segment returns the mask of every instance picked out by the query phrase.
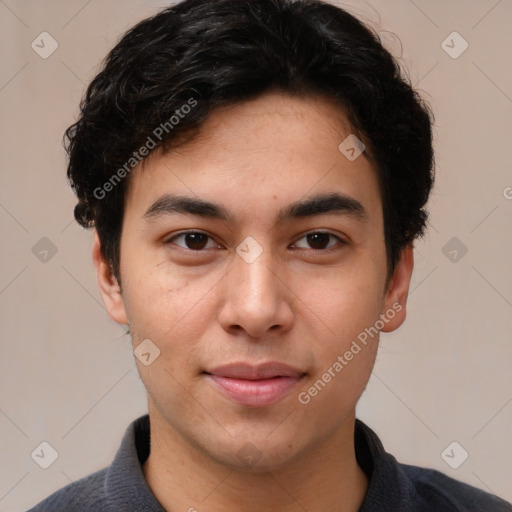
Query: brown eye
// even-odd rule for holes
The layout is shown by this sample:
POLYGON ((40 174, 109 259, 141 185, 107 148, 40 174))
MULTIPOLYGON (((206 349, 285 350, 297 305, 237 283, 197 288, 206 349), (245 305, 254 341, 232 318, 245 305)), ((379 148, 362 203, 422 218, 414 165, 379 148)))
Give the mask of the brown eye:
POLYGON ((191 231, 189 232, 185 232, 177 235, 168 240, 169 241, 165 243, 174 243, 175 240, 180 239, 184 240, 184 245, 175 244, 183 248, 195 251, 200 251, 205 248, 208 241, 211 237, 204 233, 191 231))
POLYGON ((330 234, 324 233, 315 233, 307 235, 308 242, 312 247, 314 249, 325 249, 329 242, 330 234))
POLYGON ((299 240, 307 239, 306 240, 309 247, 298 247, 301 248, 310 248, 316 250, 325 250, 330 248, 336 245, 336 243, 329 245, 329 239, 336 239, 339 243, 344 244, 343 240, 335 235, 327 232, 313 232, 306 235, 299 240))

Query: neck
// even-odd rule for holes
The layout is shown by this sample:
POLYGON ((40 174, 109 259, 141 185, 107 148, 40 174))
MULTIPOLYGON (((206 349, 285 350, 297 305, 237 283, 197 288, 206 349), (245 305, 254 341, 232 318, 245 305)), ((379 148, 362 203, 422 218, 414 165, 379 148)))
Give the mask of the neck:
POLYGON ((182 510, 193 512, 229 512, 243 510, 247 512, 258 512, 262 510, 278 510, 284 512, 295 512, 309 510, 324 512, 335 510, 339 512, 357 512, 362 504, 368 485, 367 477, 357 463, 354 446, 354 416, 350 417, 331 438, 325 439, 311 451, 301 454, 292 462, 277 470, 268 472, 252 472, 224 466, 186 441, 179 433, 172 429, 156 409, 150 407, 151 439, 150 455, 141 468, 150 488, 166 511, 182 510))

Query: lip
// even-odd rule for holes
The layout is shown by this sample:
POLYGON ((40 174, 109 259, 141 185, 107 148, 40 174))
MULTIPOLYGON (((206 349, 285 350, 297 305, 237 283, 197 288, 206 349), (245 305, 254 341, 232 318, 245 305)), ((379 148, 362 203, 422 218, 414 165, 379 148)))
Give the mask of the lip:
POLYGON ((239 404, 250 407, 263 407, 276 403, 286 396, 303 378, 307 374, 287 364, 276 362, 270 362, 255 366, 245 363, 234 363, 214 368, 203 372, 208 379, 224 394, 239 404))

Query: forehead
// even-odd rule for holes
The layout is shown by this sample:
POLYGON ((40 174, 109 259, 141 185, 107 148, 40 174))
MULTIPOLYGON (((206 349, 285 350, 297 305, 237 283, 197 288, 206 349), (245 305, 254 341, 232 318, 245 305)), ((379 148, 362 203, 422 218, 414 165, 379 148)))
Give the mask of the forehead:
MULTIPOLYGON (((343 108, 332 100, 317 96, 298 97, 272 92, 250 101, 215 109, 192 140, 165 153, 158 149, 131 172, 126 202, 127 210, 137 210, 140 217, 161 194, 168 193, 199 197, 205 199, 221 198, 241 210, 249 209, 253 212, 263 212, 271 198, 291 202, 310 194, 337 192, 367 203, 370 210, 375 204, 375 192, 379 195, 375 169, 364 153, 352 162, 340 151, 339 146, 353 131, 343 108)), ((282 210, 283 204, 272 201, 282 210)))

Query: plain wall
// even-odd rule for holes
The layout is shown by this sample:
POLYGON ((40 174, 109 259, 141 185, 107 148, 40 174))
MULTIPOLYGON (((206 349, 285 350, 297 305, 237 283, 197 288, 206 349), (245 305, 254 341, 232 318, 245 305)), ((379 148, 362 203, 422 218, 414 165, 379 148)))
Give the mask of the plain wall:
MULTIPOLYGON (((435 111, 437 180, 429 205, 431 214, 428 235, 415 247, 416 260, 406 323, 396 332, 382 335, 375 371, 358 407, 358 416, 379 434, 386 449, 403 462, 436 468, 453 477, 512 500, 512 388, 511 384, 512 278, 511 263, 512 177, 510 156, 512 125, 512 3, 507 1, 375 0, 338 3, 379 28, 385 44, 395 55, 400 53, 413 83, 435 111), (457 441, 470 455, 458 469, 450 468, 440 455, 451 442, 457 441), (447 54, 441 43, 456 30, 470 45, 457 59, 447 54)), ((130 421, 147 411, 145 392, 136 369, 129 339, 122 328, 109 319, 101 301, 91 258, 92 235, 73 221, 75 199, 65 177, 65 156, 61 142, 64 129, 75 121, 84 87, 99 69, 99 63, 125 30, 168 3, 161 1, 6 0, 0 3, 0 145, 1 149, 0 214, 2 248, 0 258, 1 357, 0 416, 1 451, 0 480, 0 511, 21 512, 62 486, 109 464, 130 421), (53 465, 44 471, 30 456, 41 441, 48 441, 60 455, 53 465), (59 43, 56 52, 43 60, 30 45, 45 30, 59 43), (39 261, 32 247, 50 249, 47 262, 39 261)), ((462 40, 447 41, 456 52, 462 40)))

